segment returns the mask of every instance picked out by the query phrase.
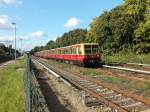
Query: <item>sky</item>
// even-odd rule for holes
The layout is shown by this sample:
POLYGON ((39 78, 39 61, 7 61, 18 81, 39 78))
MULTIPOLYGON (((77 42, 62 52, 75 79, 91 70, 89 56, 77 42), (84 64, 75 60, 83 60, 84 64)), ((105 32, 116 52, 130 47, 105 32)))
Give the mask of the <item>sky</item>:
POLYGON ((11 45, 14 46, 14 37, 15 39, 14 33, 15 25, 12 24, 12 22, 16 22, 17 42, 17 49, 27 50, 31 50, 33 47, 37 46, 44 45, 50 40, 54 40, 58 37, 63 35, 64 33, 77 28, 82 28, 84 29, 89 28, 89 24, 91 23, 93 19, 101 14, 105 11, 107 10, 108 11, 119 5, 123 4, 123 0, 0 0, 0 43, 4 43, 7 45, 13 44, 11 45))

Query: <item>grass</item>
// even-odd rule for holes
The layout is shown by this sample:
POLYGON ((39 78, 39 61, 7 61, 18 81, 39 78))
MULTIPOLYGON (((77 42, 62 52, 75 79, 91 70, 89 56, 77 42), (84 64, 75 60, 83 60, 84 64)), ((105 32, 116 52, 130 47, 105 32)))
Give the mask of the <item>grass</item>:
POLYGON ((9 65, 6 67, 0 70, 0 112, 24 112, 25 110, 25 105, 24 88, 23 76, 25 69, 25 59, 21 59, 17 60, 17 62, 15 66, 14 63, 9 65))
POLYGON ((115 54, 111 56, 102 56, 102 60, 106 63, 121 62, 126 62, 141 63, 145 63, 150 64, 150 53, 148 54, 136 55, 138 54, 132 53, 123 54, 119 53, 121 54, 115 54))

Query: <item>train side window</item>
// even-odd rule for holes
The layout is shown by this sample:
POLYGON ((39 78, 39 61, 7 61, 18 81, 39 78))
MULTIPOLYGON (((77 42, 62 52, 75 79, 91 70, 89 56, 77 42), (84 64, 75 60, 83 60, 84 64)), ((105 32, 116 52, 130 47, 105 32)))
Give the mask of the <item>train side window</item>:
POLYGON ((70 48, 68 48, 68 54, 70 54, 70 48))
POLYGON ((72 48, 72 54, 74 54, 74 48, 72 48))
POLYGON ((66 49, 66 54, 68 54, 68 49, 66 49))
POLYGON ((82 54, 80 46, 78 49, 78 54, 82 54))
POLYGON ((63 54, 67 54, 67 49, 65 49, 65 53, 63 54))
POLYGON ((73 54, 77 54, 75 52, 75 48, 73 48, 73 54))
POLYGON ((69 49, 67 47, 67 54, 69 54, 69 49))
POLYGON ((77 48, 75 48, 75 54, 77 54, 77 48))
POLYGON ((70 54, 72 54, 72 49, 70 47, 70 54))
POLYGON ((74 48, 72 48, 72 54, 74 54, 74 48))
POLYGON ((72 48, 70 48, 70 54, 72 54, 72 48))

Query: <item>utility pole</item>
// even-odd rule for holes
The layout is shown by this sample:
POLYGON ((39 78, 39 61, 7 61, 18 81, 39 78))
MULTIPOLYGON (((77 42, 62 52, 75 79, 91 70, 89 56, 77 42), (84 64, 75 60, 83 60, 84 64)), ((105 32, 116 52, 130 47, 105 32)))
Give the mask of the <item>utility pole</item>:
POLYGON ((12 22, 12 25, 14 25, 14 29, 15 37, 15 63, 16 61, 16 23, 14 22, 12 22))

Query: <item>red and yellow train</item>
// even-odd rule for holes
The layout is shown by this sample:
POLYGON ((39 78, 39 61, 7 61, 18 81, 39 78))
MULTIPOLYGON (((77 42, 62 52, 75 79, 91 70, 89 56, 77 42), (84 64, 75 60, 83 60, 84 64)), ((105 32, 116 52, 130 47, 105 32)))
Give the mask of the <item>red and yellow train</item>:
POLYGON ((82 44, 77 44, 69 46, 58 48, 56 48, 54 49, 41 51, 34 54, 35 56, 48 59, 57 59, 55 60, 65 61, 70 63, 77 64, 85 66, 91 66, 96 65, 96 67, 99 63, 101 59, 100 55, 98 53, 98 44, 96 43, 80 43, 82 44))

